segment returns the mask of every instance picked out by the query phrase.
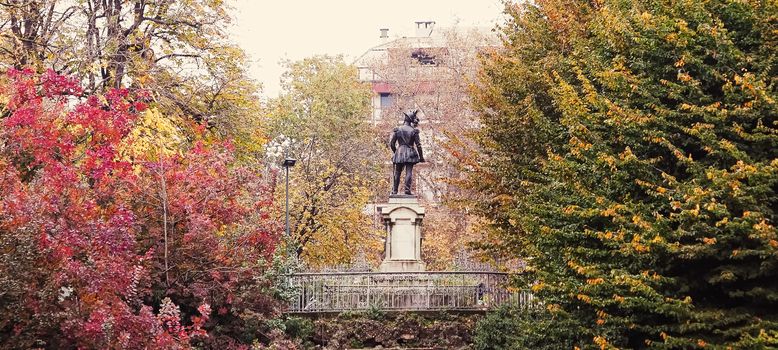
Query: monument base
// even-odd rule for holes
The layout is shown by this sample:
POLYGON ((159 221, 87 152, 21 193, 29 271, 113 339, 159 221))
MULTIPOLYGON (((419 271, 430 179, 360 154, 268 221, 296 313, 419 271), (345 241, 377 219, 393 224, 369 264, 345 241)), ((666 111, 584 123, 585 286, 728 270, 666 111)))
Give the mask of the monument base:
POLYGON ((425 210, 419 203, 418 198, 412 195, 391 195, 387 204, 381 206, 381 213, 386 230, 385 257, 380 267, 380 272, 418 272, 426 270, 426 265, 421 259, 421 226, 425 210))
POLYGON ((384 260, 381 264, 379 268, 380 272, 421 272, 426 271, 426 265, 423 261, 415 260, 384 260))

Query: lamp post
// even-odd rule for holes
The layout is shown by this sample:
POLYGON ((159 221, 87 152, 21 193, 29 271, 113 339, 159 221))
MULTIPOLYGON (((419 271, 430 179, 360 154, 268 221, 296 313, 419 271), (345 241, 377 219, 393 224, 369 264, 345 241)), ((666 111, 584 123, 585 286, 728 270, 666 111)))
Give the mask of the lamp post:
POLYGON ((297 141, 281 134, 279 136, 269 142, 266 148, 266 155, 275 168, 279 163, 279 158, 284 157, 280 163, 280 165, 285 169, 285 182, 286 186, 285 191, 285 196, 286 200, 285 205, 285 235, 286 239, 289 243, 287 245, 289 253, 291 256, 292 243, 289 220, 289 168, 294 166, 297 160, 289 156, 289 152, 297 141))
POLYGON ((294 166, 297 160, 288 156, 288 149, 285 152, 285 158, 283 162, 283 167, 285 168, 286 184, 286 189, 285 187, 286 195, 285 223, 286 235, 287 239, 290 239, 289 211, 289 168, 294 166))

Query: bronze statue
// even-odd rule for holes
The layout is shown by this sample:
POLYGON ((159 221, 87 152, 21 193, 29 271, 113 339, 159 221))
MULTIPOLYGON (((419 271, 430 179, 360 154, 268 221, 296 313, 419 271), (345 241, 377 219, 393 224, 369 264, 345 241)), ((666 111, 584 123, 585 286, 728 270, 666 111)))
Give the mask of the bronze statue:
POLYGON ((413 126, 418 126, 417 110, 410 113, 402 112, 405 116, 404 125, 398 127, 393 130, 389 143, 391 149, 394 153, 392 160, 393 164, 393 185, 391 195, 397 195, 402 170, 405 169, 405 178, 404 193, 411 196, 411 183, 413 175, 413 168, 416 163, 425 162, 422 151, 418 129, 413 126), (399 147, 396 146, 399 142, 399 147))

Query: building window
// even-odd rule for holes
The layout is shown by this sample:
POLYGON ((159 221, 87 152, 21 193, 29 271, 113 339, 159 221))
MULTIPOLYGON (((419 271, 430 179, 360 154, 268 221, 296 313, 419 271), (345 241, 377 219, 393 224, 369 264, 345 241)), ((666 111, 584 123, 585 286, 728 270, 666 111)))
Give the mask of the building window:
POLYGON ((417 60, 420 65, 437 65, 438 63, 435 56, 421 49, 419 49, 411 53, 412 58, 417 60))
POLYGON ((387 93, 380 93, 380 108, 383 109, 391 107, 393 103, 393 99, 391 94, 387 93))

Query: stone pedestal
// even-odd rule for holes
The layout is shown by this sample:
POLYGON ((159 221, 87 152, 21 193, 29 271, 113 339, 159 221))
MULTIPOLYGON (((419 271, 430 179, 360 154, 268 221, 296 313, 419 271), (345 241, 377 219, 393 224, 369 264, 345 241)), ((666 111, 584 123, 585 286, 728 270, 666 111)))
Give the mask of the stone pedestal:
POLYGON ((397 272, 426 271, 426 265, 421 259, 421 227, 425 211, 415 196, 405 195, 391 195, 388 204, 381 206, 381 213, 386 230, 385 257, 380 267, 380 272, 397 272))

